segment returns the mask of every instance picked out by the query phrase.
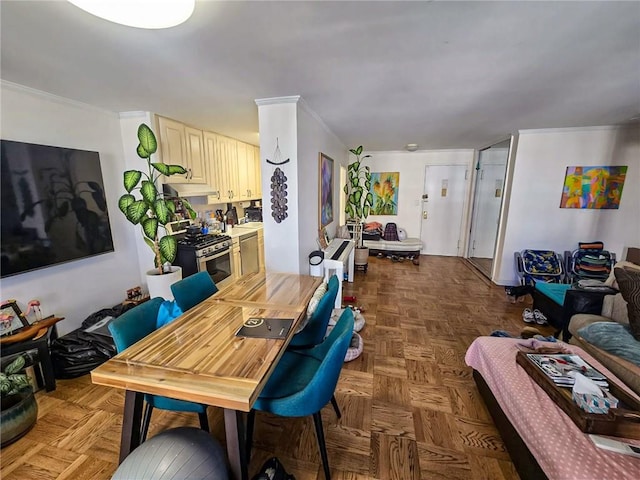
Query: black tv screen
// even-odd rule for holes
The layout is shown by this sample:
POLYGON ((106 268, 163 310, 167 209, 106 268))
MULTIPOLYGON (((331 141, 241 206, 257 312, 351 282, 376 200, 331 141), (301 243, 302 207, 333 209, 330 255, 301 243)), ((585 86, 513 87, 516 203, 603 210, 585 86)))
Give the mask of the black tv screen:
POLYGON ((113 244, 98 152, 25 143, 0 139, 1 177, 0 223, 1 233, 0 241, 1 259, 0 276, 5 277, 28 271, 113 251, 113 244))

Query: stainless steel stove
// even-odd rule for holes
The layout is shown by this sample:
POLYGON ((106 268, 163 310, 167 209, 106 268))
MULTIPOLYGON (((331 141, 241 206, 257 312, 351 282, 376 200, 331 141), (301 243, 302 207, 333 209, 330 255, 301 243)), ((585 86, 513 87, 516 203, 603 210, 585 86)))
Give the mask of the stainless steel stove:
POLYGON ((186 233, 182 233, 175 235, 178 239, 178 252, 174 263, 183 269, 183 278, 201 271, 208 272, 218 287, 233 279, 233 273, 232 258, 230 250, 232 243, 231 237, 227 235, 217 234, 218 235, 196 233, 195 229, 189 228, 186 233))

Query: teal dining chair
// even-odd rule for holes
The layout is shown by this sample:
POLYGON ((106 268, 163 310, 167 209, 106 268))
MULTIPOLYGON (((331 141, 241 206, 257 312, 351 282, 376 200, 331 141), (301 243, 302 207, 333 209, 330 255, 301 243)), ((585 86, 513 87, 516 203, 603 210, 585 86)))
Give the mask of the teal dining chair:
POLYGON ((298 334, 294 335, 288 346, 289 349, 308 348, 320 344, 324 339, 331 316, 339 287, 339 282, 336 275, 333 275, 328 282, 327 291, 321 299, 316 309, 311 316, 306 325, 298 334))
POLYGON ((171 290, 174 296, 174 300, 181 310, 185 312, 191 308, 198 304, 218 291, 218 289, 208 272, 199 272, 183 279, 171 285, 171 290))
POLYGON ((313 416, 318 444, 326 479, 330 480, 330 472, 322 423, 321 410, 333 397, 347 350, 349 346, 354 326, 354 317, 351 309, 346 309, 329 335, 323 342, 313 348, 302 350, 286 350, 248 415, 247 422, 247 459, 250 459, 256 410, 263 411, 286 417, 296 417, 313 416))
MULTIPOLYGON (((113 337, 117 352, 119 353, 156 330, 156 320, 160 306, 164 302, 164 298, 156 297, 129 310, 112 321, 108 327, 113 337)), ((147 435, 153 408, 182 412, 193 412, 198 414, 201 428, 203 430, 209 432, 209 428, 206 405, 155 395, 145 394, 145 406, 140 435, 141 441, 145 440, 147 435)))

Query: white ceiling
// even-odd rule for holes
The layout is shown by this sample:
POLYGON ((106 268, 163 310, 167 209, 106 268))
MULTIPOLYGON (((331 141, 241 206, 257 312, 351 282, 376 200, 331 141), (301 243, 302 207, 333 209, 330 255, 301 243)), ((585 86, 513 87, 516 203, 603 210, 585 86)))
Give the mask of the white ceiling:
POLYGON ((368 151, 400 150, 408 143, 418 143, 421 149, 482 148, 520 129, 599 125, 624 122, 640 114, 640 2, 231 2, 197 1, 194 16, 184 25, 164 30, 139 30, 102 21, 63 1, 1 1, 1 79, 119 112, 140 110, 156 112, 190 124, 258 144, 257 98, 300 95, 347 147, 363 144, 368 151))

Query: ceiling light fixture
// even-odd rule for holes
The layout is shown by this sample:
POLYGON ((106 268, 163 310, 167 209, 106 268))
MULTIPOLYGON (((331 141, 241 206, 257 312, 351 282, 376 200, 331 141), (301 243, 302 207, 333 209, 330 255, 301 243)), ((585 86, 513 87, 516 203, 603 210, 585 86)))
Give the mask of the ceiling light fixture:
POLYGON ((91 14, 109 21, 128 26, 147 29, 159 29, 172 27, 183 23, 193 14, 196 0, 75 0, 67 0, 72 4, 91 14))
POLYGON ((412 152, 416 151, 418 148, 418 144, 412 143, 408 143, 405 148, 409 151, 412 152))

